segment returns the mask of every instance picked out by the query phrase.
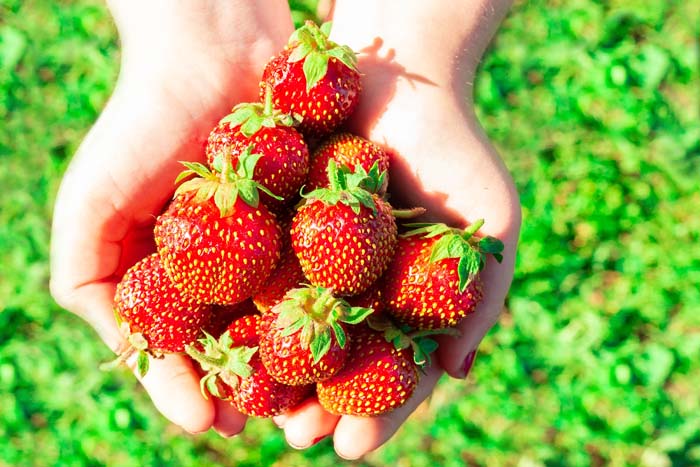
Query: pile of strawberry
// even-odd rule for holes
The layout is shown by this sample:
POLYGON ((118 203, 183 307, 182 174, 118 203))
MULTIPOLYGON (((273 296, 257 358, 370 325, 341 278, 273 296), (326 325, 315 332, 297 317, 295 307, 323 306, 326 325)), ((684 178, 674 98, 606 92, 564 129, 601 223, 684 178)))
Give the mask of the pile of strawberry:
POLYGON ((472 312, 481 298, 480 272, 489 253, 500 260, 501 242, 494 238, 476 236, 481 220, 462 231, 443 224, 412 224, 400 235, 396 218, 419 214, 422 210, 396 211, 387 200, 389 156, 380 146, 342 130, 342 125, 357 106, 360 95, 360 77, 354 52, 328 39, 329 25, 305 24, 291 36, 288 46, 265 67, 260 86, 261 102, 240 104, 211 131, 205 148, 207 164, 185 162, 186 169, 178 178, 174 199, 156 221, 154 235, 157 251, 130 268, 117 286, 114 310, 127 342, 117 361, 121 362, 135 355, 140 373, 147 372, 149 359, 183 351, 199 364, 203 394, 229 400, 241 413, 267 418, 292 408, 315 393, 323 407, 331 413, 372 416, 398 408, 409 399, 436 344, 425 335, 450 331, 466 315, 472 312))

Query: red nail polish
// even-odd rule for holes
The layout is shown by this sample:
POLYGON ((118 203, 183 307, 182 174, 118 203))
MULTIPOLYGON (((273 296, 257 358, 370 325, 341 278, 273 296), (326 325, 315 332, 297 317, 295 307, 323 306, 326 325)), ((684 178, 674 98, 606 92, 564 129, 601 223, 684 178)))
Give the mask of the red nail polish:
POLYGON ((463 363, 462 370, 462 378, 466 378, 471 370, 475 359, 476 354, 476 350, 472 350, 466 357, 463 363))

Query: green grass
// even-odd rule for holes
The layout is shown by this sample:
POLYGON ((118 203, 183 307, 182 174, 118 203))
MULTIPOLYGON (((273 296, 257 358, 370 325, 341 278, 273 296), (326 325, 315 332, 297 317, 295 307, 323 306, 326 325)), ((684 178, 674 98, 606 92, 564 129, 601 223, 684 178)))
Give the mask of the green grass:
MULTIPOLYGON (((673 0, 542 1, 517 2, 482 64, 476 83, 478 115, 513 173, 522 198, 524 221, 516 274, 505 315, 483 343, 472 376, 467 383, 445 380, 391 442, 356 466, 576 466, 599 465, 688 466, 700 464, 700 313, 700 71, 698 2, 673 0)), ((96 0, 44 1, 0 0, 0 218, 0 466, 238 465, 321 466, 350 465, 337 459, 328 441, 301 453, 287 447, 279 431, 267 420, 252 420, 243 435, 227 441, 211 434, 193 438, 165 422, 132 377, 124 373, 104 374, 95 367, 111 356, 84 322, 55 306, 47 292, 49 228, 53 198, 65 166, 108 97, 116 78, 119 55, 114 28, 102 3, 96 0)), ((306 2, 294 2, 297 22, 311 13, 306 2)))

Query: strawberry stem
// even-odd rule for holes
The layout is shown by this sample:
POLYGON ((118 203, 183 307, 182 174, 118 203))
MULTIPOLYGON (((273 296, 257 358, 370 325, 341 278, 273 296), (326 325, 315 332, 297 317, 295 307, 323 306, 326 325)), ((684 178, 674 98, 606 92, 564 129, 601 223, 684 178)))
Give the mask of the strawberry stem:
POLYGON ((232 169, 231 164, 231 153, 228 147, 226 147, 223 152, 222 157, 223 158, 222 165, 222 169, 220 175, 220 182, 223 184, 228 183, 231 170, 232 169))
POLYGON ((118 354, 116 358, 108 362, 100 363, 99 369, 102 371, 111 371, 122 365, 138 351, 134 346, 129 345, 125 350, 118 354))
POLYGON ((200 364, 209 366, 211 368, 219 368, 224 367, 228 359, 226 355, 222 353, 219 358, 215 358, 210 356, 197 350, 194 346, 186 346, 186 353, 192 358, 198 361, 200 364))
POLYGON ((306 25, 308 29, 311 33, 317 45, 320 50, 324 51, 328 49, 327 39, 325 35, 318 26, 312 20, 307 20, 306 25))
POLYGON ((469 226, 462 232, 461 236, 466 240, 467 240, 473 236, 484 224, 484 219, 479 219, 469 226))
POLYGON ((392 210, 392 214, 395 218, 406 219, 414 218, 424 214, 427 210, 422 207, 416 207, 408 209, 396 209, 392 210))
POLYGON ((268 83, 266 86, 264 100, 264 107, 263 111, 265 116, 271 116, 273 113, 272 89, 268 83))

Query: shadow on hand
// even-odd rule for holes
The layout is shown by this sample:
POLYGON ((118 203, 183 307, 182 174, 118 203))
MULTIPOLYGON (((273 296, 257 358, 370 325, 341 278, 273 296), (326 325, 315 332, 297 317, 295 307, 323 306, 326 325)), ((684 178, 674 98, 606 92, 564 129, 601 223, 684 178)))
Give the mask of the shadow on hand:
MULTIPOLYGON (((424 75, 412 73, 396 60, 396 51, 392 48, 382 51, 384 42, 380 37, 376 37, 371 45, 359 51, 358 56, 359 68, 362 75, 362 96, 358 107, 347 126, 348 131, 369 138, 372 129, 386 111, 395 95, 398 81, 403 78, 414 89, 420 86, 437 86, 437 84, 424 75)), ((416 219, 408 220, 407 222, 427 221, 444 222, 458 226, 464 226, 464 218, 457 212, 446 207, 447 193, 425 190, 414 167, 387 141, 373 141, 381 146, 390 154, 390 192, 393 196, 390 201, 395 208, 423 207, 427 209, 426 214, 416 219)), ((424 157, 432 157, 429 153, 424 157)))

